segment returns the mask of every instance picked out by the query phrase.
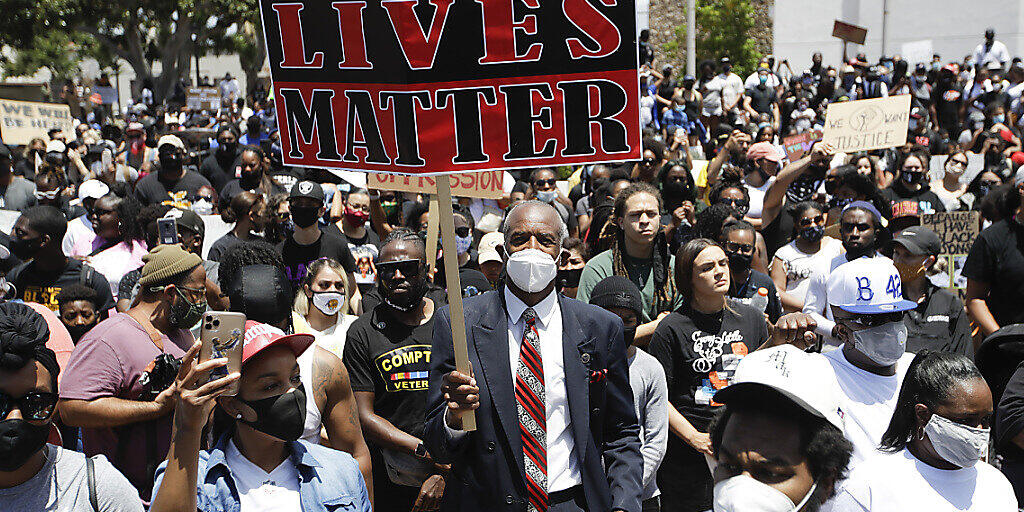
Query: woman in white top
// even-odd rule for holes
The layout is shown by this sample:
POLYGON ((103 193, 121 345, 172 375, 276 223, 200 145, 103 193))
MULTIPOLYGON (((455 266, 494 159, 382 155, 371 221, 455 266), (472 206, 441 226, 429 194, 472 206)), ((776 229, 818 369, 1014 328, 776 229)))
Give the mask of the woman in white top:
POLYGON ((296 296, 293 307, 293 324, 295 332, 313 334, 317 344, 341 358, 343 351, 348 329, 357 317, 349 314, 349 299, 346 293, 346 272, 338 261, 330 258, 321 258, 311 264, 301 287, 296 296))
POLYGON ((853 470, 832 503, 832 510, 845 512, 932 511, 946 510, 1000 512, 1017 511, 1017 501, 1009 482, 998 470, 981 460, 987 455, 990 423, 993 412, 993 398, 988 386, 973 362, 961 355, 943 352, 922 351, 909 366, 898 398, 893 417, 882 439, 880 453, 864 461, 853 470))
POLYGON ((940 199, 947 211, 956 211, 964 209, 960 199, 967 190, 968 183, 960 182, 968 166, 967 153, 958 150, 947 157, 944 164, 944 174, 942 179, 931 182, 930 188, 940 199))
POLYGON ((810 283, 815 276, 829 273, 831 260, 843 251, 841 242, 835 238, 824 236, 825 212, 818 203, 808 201, 796 204, 790 211, 794 218, 794 235, 793 240, 777 251, 770 266, 770 275, 776 287, 780 292, 780 297, 785 313, 802 311, 806 294, 810 283))

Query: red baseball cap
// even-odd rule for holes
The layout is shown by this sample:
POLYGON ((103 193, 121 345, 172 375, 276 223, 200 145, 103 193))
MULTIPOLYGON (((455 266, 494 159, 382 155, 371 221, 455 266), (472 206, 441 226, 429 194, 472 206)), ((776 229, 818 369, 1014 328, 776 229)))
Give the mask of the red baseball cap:
POLYGON ((1012 153, 1011 158, 1012 162, 1018 167, 1024 165, 1024 152, 1019 151, 1012 153))
POLYGON ((768 142, 758 142, 750 146, 746 155, 747 160, 753 161, 762 158, 779 164, 782 160, 781 156, 774 146, 768 142))
POLYGON ((295 334, 287 335, 279 328, 266 324, 248 320, 245 324, 245 331, 243 340, 242 359, 243 366, 251 358, 269 347, 283 345, 289 347, 297 358, 314 342, 314 336, 310 334, 295 334))

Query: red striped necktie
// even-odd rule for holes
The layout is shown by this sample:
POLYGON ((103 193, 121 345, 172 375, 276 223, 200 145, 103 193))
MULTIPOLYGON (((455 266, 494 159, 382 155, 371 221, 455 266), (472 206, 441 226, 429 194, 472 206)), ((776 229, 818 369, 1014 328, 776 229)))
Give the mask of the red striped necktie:
POLYGON ((540 342, 536 324, 536 312, 531 308, 527 308, 522 315, 526 323, 520 350, 519 362, 517 367, 515 390, 524 456, 529 511, 544 512, 548 509, 546 435, 546 416, 543 366, 539 348, 540 342))

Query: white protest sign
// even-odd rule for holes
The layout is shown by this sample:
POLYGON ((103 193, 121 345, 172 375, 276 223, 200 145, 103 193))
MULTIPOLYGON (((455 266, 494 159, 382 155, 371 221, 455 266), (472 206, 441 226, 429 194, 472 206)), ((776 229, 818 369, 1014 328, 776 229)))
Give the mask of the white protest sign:
POLYGON ((850 153, 899 146, 905 144, 907 138, 911 95, 900 95, 899 96, 834 103, 828 105, 823 133, 823 142, 832 145, 837 152, 850 153))
POLYGON ((926 63, 930 62, 934 53, 933 48, 933 44, 931 39, 903 43, 901 49, 901 58, 911 66, 919 63, 926 63))
POLYGON ((72 133, 77 122, 71 115, 69 105, 19 101, 0 99, 0 137, 6 145, 26 145, 35 137, 45 137, 48 130, 52 128, 61 129, 65 134, 72 133))

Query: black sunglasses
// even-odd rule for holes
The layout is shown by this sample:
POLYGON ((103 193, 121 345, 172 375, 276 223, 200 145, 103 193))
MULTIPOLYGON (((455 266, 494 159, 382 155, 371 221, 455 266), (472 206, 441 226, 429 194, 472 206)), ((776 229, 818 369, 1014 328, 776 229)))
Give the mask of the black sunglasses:
POLYGON ((58 394, 49 392, 30 391, 20 398, 16 398, 0 391, 0 419, 6 418, 13 408, 17 407, 21 412, 23 419, 33 421, 43 421, 49 419, 54 413, 58 399, 58 394))
POLYGON ((745 208, 749 206, 749 202, 744 199, 722 198, 718 201, 723 204, 738 208, 745 208))
POLYGON ((807 227, 813 225, 811 224, 819 223, 819 224, 824 222, 824 215, 818 215, 813 217, 807 218, 800 218, 799 224, 803 227, 807 227))
POLYGON ((904 312, 888 312, 890 313, 870 314, 860 314, 849 318, 849 321, 865 327, 874 327, 889 323, 903 321, 904 312))
POLYGON ((554 178, 545 180, 543 179, 539 179, 534 182, 535 187, 550 186, 555 186, 557 180, 554 178))
POLYGON ((421 263, 419 259, 411 259, 380 263, 376 264, 378 276, 384 279, 389 280, 393 279, 396 271, 401 272, 402 276, 407 279, 413 278, 419 275, 421 263))

